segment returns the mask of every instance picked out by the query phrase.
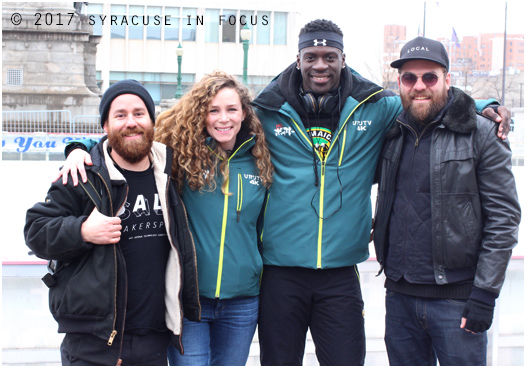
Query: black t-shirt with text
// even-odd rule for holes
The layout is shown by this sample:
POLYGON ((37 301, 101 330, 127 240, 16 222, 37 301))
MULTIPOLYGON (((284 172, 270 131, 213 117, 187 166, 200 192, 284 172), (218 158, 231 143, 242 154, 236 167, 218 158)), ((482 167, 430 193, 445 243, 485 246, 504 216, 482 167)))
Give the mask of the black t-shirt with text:
POLYGON ((156 186, 152 167, 142 172, 136 172, 120 169, 128 183, 129 189, 124 211, 120 217, 122 222, 121 238, 120 243, 126 264, 128 284, 125 329, 126 333, 143 334, 154 331, 167 331, 165 320, 165 273, 170 247, 156 186))

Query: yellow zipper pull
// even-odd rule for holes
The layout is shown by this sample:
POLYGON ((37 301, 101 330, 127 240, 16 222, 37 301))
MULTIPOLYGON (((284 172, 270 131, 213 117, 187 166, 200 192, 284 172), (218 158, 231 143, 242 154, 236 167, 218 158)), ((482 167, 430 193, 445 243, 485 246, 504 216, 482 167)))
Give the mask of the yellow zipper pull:
POLYGON ((111 334, 107 344, 109 345, 107 346, 111 346, 115 337, 117 333, 116 329, 115 331, 114 329, 111 334))

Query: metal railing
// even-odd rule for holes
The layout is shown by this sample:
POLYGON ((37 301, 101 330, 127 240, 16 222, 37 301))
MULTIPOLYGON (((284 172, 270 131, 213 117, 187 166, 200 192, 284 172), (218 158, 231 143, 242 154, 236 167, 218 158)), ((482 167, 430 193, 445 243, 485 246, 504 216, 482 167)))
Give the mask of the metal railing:
POLYGON ((73 117, 71 128, 71 133, 96 134, 105 133, 100 124, 100 117, 97 115, 77 115, 73 117))
POLYGON ((100 134, 104 133, 100 125, 100 117, 96 115, 77 115, 72 118, 70 110, 37 110, 33 111, 2 111, 2 132, 25 133, 37 132, 52 133, 65 133, 100 134))

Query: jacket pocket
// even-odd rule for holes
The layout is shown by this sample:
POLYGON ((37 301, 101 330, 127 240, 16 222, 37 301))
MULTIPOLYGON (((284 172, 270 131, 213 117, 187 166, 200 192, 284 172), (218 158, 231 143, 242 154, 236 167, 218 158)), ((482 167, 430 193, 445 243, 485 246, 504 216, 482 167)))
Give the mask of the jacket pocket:
POLYGON ((64 316, 81 319, 86 317, 97 318, 105 318, 110 314, 113 309, 114 299, 115 272, 109 271, 107 257, 112 257, 106 251, 112 246, 100 245, 95 247, 92 251, 84 255, 80 260, 65 267, 56 275, 57 283, 54 287, 50 289, 50 310, 56 316, 64 316))
POLYGON ((444 216, 444 228, 445 234, 444 238, 445 252, 445 266, 450 269, 455 269, 469 267, 476 265, 480 241, 481 227, 477 218, 471 201, 467 198, 457 198, 455 203, 446 204, 447 211, 444 216))
MULTIPOLYGON (((478 193, 477 180, 475 169, 474 154, 473 150, 466 148, 467 149, 447 152, 442 155, 442 159, 438 163, 439 165, 438 170, 440 182, 440 192, 443 194, 451 194, 466 193, 473 194, 478 193)), ((437 184, 432 182, 431 185, 435 185, 437 184)), ((432 168, 432 170, 436 170, 438 168, 432 168)))

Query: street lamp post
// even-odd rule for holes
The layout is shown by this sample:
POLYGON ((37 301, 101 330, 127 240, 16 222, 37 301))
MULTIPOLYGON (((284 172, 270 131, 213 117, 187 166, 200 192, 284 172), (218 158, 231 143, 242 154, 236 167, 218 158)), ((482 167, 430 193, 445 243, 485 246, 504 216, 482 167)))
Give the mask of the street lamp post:
POLYGON ((243 44, 244 55, 243 72, 243 82, 246 86, 247 84, 247 73, 248 55, 249 43, 252 33, 251 29, 249 29, 246 23, 242 29, 241 28, 240 34, 243 44))
POLYGON ((183 95, 182 89, 181 86, 181 69, 182 59, 184 51, 180 43, 179 44, 179 45, 176 49, 176 51, 178 66, 177 87, 176 92, 174 97, 179 100, 183 95))

